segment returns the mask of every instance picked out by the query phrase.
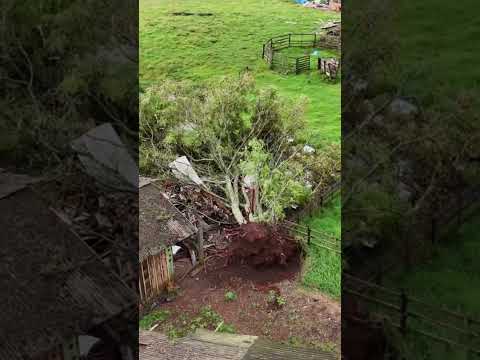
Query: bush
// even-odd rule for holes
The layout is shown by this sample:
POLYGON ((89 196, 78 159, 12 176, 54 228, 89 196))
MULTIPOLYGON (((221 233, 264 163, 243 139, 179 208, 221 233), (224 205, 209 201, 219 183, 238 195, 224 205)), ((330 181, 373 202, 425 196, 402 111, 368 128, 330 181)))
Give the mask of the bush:
POLYGON ((227 302, 231 302, 236 300, 237 298, 237 294, 236 296, 235 292, 231 291, 227 291, 225 294, 225 299, 227 302))

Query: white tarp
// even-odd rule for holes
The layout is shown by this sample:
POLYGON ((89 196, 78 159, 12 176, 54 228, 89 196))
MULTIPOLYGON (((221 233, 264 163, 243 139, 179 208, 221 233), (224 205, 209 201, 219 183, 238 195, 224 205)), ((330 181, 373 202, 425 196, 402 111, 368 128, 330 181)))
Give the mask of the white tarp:
POLYGON ((103 185, 132 190, 138 190, 139 174, 137 165, 111 124, 106 123, 93 129, 79 138, 72 142, 73 149, 79 153, 79 157, 86 169, 87 173, 95 178, 103 185))
POLYGON ((192 182, 198 185, 203 185, 203 182, 196 172, 186 156, 183 156, 178 158, 169 164, 169 166, 175 176, 181 180, 187 180, 192 182))

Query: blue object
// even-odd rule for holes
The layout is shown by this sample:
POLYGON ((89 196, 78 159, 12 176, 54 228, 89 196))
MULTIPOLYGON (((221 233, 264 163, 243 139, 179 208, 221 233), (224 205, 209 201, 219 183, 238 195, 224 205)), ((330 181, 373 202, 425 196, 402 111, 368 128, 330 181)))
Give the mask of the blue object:
POLYGON ((297 2, 295 3, 302 4, 302 5, 308 2, 308 0, 294 0, 297 2))

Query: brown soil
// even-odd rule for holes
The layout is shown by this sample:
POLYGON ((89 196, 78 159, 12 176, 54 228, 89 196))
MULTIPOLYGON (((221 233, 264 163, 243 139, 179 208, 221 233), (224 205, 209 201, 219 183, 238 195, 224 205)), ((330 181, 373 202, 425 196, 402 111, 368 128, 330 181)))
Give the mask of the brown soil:
POLYGON ((232 242, 229 251, 230 261, 251 264, 255 266, 279 264, 286 266, 289 261, 298 257, 298 244, 281 226, 255 223, 248 223, 235 228, 226 230, 226 238, 232 242))
POLYGON ((158 331, 164 331, 185 317, 194 318, 204 306, 208 306, 221 315, 226 324, 233 325, 237 333, 260 336, 276 341, 290 341, 298 344, 322 347, 327 346, 339 350, 340 338, 340 303, 318 293, 310 293, 298 288, 297 279, 300 267, 300 261, 298 257, 292 259, 285 265, 254 267, 244 264, 232 264, 225 266, 223 259, 218 259, 214 262, 210 262, 206 269, 193 277, 188 276, 178 285, 179 293, 175 300, 160 305, 160 309, 169 310, 171 314, 167 323, 157 328, 158 331), (285 300, 285 305, 272 307, 267 294, 272 290, 285 300), (224 299, 226 291, 234 291, 238 299, 229 302, 224 299))

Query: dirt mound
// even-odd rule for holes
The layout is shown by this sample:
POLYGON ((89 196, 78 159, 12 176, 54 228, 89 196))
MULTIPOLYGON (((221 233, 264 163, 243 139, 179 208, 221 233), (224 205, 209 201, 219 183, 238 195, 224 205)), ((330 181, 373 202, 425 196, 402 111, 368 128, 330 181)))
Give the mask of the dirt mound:
POLYGON ((276 225, 253 223, 248 223, 234 228, 225 230, 226 238, 231 241, 229 252, 229 262, 236 262, 247 263, 255 266, 268 265, 286 265, 289 261, 298 257, 299 247, 295 240, 283 227, 276 225))

